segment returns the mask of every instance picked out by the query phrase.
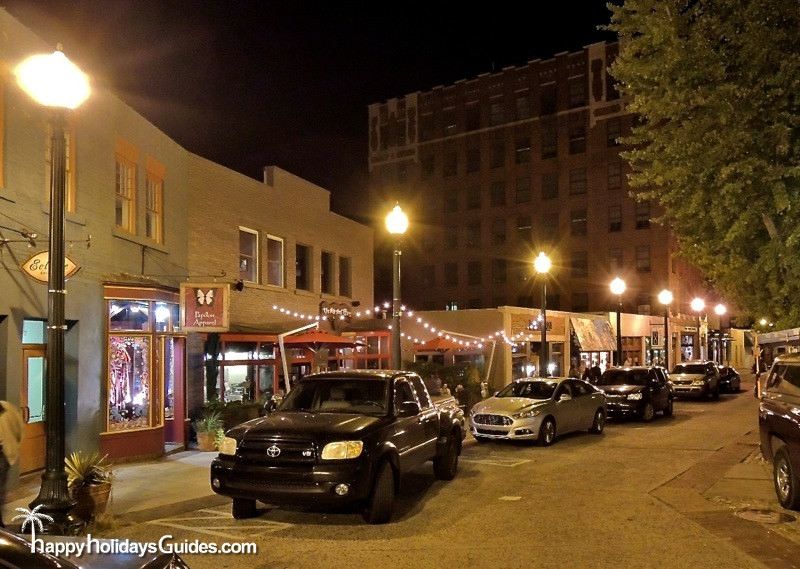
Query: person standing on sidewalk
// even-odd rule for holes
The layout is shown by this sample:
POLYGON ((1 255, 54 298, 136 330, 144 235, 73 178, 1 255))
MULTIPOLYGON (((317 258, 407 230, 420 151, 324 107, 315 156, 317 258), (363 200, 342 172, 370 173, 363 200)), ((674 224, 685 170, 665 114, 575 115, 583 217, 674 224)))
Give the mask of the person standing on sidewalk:
POLYGON ((5 527, 2 515, 2 506, 6 500, 7 481, 10 467, 17 462, 23 427, 22 415, 17 407, 8 401, 0 401, 0 447, 2 451, 0 455, 0 527, 5 527))

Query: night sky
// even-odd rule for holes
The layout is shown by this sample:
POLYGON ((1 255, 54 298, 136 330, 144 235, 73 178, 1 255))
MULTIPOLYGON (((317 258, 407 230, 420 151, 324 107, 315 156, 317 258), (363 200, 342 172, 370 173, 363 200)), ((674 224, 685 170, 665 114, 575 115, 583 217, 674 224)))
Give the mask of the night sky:
POLYGON ((110 87, 126 102, 187 149, 259 180, 265 165, 277 165, 332 190, 334 210, 349 215, 358 215, 366 186, 367 104, 541 58, 613 37, 596 29, 610 17, 604 0, 487 2, 466 10, 467 3, 345 2, 196 1, 188 2, 146 0, 4 0, 3 7, 50 43, 62 42, 67 54, 99 83, 110 87))

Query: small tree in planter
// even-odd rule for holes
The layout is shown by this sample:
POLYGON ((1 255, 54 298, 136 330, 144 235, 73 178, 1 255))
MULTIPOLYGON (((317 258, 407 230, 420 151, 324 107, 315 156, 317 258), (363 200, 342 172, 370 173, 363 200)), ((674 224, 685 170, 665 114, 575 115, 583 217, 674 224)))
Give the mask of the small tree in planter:
POLYGON ((71 493, 76 502, 73 512, 77 517, 87 522, 105 512, 108 503, 112 485, 113 473, 111 465, 106 462, 107 455, 100 456, 98 452, 89 453, 81 451, 74 451, 65 460, 65 468, 71 493))
POLYGON ((194 422, 194 428, 196 432, 198 445, 198 449, 202 451, 212 451, 216 450, 216 440, 217 432, 223 428, 223 423, 221 413, 214 411, 204 413, 204 416, 194 422))

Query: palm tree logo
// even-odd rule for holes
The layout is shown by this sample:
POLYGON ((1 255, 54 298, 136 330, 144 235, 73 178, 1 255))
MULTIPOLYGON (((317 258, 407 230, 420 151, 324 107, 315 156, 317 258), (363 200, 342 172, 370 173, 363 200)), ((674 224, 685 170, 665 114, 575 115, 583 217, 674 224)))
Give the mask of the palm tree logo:
POLYGON ((15 510, 21 513, 13 517, 12 522, 22 518, 21 532, 25 532, 26 526, 30 525, 31 535, 31 548, 35 547, 34 543, 36 538, 36 529, 37 525, 40 532, 44 531, 43 520, 51 523, 54 521, 52 517, 39 511, 43 506, 43 504, 39 504, 31 510, 20 507, 15 510))

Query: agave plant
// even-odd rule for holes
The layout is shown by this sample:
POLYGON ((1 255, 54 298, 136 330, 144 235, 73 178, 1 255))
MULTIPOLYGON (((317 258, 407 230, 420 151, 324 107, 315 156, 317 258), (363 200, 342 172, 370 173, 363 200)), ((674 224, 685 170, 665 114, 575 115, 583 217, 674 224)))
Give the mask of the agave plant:
POLYGON ((223 428, 222 414, 216 411, 212 411, 207 413, 202 417, 194 422, 194 427, 196 432, 210 432, 214 433, 223 428))
POLYGON ((100 456, 96 451, 90 453, 81 451, 75 451, 69 455, 65 460, 65 467, 68 479, 68 484, 73 487, 88 485, 94 485, 111 482, 113 476, 113 472, 110 464, 106 462, 107 455, 100 456))

